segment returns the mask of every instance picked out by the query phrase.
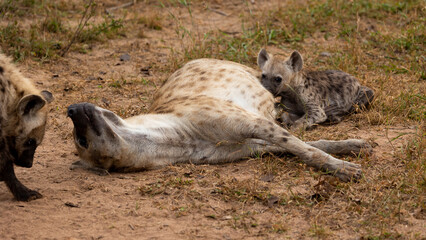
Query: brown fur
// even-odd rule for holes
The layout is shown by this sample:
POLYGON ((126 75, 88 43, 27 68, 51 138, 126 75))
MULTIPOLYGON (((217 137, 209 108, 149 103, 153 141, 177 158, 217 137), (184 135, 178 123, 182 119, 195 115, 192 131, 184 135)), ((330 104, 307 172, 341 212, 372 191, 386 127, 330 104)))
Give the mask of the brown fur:
POLYGON ((0 149, 1 153, 0 160, 0 181, 4 181, 16 199, 20 201, 27 201, 41 197, 41 194, 25 187, 15 176, 13 165, 28 167, 32 166, 35 149, 41 142, 44 136, 47 113, 46 103, 52 101, 52 96, 49 92, 37 90, 31 82, 21 74, 6 56, 0 54, 0 149))

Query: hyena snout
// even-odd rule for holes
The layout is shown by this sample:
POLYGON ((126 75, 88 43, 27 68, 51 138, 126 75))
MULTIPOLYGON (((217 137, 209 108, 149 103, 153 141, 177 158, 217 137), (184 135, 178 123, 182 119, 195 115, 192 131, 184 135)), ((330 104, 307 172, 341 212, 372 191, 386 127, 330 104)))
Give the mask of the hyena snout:
POLYGON ((25 146, 17 147, 17 146, 15 137, 7 137, 10 155, 13 156, 14 160, 13 159, 14 164, 21 167, 30 168, 32 168, 35 151, 37 147, 36 143, 34 139, 30 139, 23 144, 25 146))
POLYGON ((16 159, 14 163, 18 166, 27 168, 31 168, 33 164, 34 155, 35 151, 35 147, 34 149, 29 149, 22 152, 21 156, 17 159, 16 159))
POLYGON ((73 104, 69 106, 67 112, 67 116, 70 117, 73 122, 74 126, 74 135, 76 143, 82 147, 87 149, 89 146, 89 132, 93 132, 97 137, 101 136, 100 128, 102 125, 102 117, 99 115, 101 114, 96 108, 94 104, 88 103, 80 103, 78 104, 73 104))

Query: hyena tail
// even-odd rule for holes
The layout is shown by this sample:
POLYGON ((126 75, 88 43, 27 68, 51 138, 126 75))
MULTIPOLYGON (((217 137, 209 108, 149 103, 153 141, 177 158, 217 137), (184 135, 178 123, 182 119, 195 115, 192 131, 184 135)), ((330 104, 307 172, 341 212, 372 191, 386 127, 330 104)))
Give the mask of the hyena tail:
MULTIPOLYGON (((374 98, 374 91, 371 89, 367 87, 363 86, 361 86, 359 90, 358 94, 354 102, 354 105, 357 105, 359 108, 360 109, 368 108, 374 98)), ((350 112, 352 112, 355 110, 353 106, 350 112)))

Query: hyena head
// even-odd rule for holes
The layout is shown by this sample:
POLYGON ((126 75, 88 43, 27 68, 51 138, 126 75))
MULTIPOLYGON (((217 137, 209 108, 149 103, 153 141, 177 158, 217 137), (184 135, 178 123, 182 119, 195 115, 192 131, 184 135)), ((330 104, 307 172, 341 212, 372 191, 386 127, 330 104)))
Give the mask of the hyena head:
POLYGON ((290 86, 294 85, 293 81, 296 81, 298 74, 302 69, 303 65, 303 61, 302 57, 298 51, 294 51, 288 59, 282 59, 278 56, 274 56, 270 54, 268 54, 266 50, 264 48, 259 52, 257 62, 262 72, 261 79, 261 84, 269 91, 276 96, 290 86))
POLYGON ((73 104, 68 107, 67 115, 73 120, 74 128, 73 132, 75 145, 81 159, 88 163, 93 167, 106 169, 110 169, 114 167, 114 161, 120 158, 121 140, 115 131, 119 131, 119 127, 123 125, 123 120, 110 111, 96 106, 90 103, 81 103, 77 104, 73 104))
POLYGON ((47 117, 47 108, 45 106, 47 102, 51 102, 53 98, 51 93, 47 91, 42 91, 39 95, 33 94, 29 94, 21 98, 16 106, 15 113, 8 119, 6 135, 7 140, 10 153, 14 158, 14 164, 19 166, 28 168, 32 167, 35 150, 42 141, 44 136, 47 117))

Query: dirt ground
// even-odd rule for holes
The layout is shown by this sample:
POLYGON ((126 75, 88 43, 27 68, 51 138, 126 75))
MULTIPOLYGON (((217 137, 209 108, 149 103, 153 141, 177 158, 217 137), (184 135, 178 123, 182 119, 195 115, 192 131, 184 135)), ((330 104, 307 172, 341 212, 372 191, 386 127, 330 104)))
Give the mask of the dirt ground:
MULTIPOLYGON (((370 204, 376 194, 381 194, 379 189, 369 186, 369 182, 381 181, 381 175, 389 168, 398 167, 395 156, 420 128, 411 122, 396 124, 392 126, 359 124, 358 120, 361 116, 349 118, 334 126, 321 126, 302 137, 306 140, 325 138, 339 139, 354 138, 363 138, 376 145, 373 155, 347 158, 363 165, 365 178, 359 186, 355 183, 333 185, 333 179, 324 177, 300 164, 296 158, 267 156, 214 166, 185 164, 152 171, 124 174, 115 172, 103 177, 84 170, 68 170, 71 163, 78 160, 72 137, 72 122, 66 115, 66 107, 73 103, 88 101, 109 109, 124 117, 145 112, 148 108, 154 92, 171 73, 165 66, 170 64, 171 49, 178 50, 182 43, 174 32, 176 28, 168 13, 151 2, 140 2, 128 8, 126 18, 130 18, 136 14, 144 15, 157 14, 164 17, 162 30, 143 29, 143 39, 137 29, 125 37, 111 39, 104 43, 88 45, 89 53, 69 52, 66 57, 42 64, 35 61, 26 61, 18 65, 25 75, 33 80, 39 88, 51 90, 56 100, 49 106, 50 112, 44 143, 37 149, 33 168, 28 169, 16 168, 17 177, 27 186, 42 193, 44 198, 29 202, 16 202, 4 184, 0 184, 0 239, 302 239, 319 238, 342 239, 366 239, 371 235, 380 235, 380 226, 368 226, 368 221, 361 222, 363 204, 370 204), (329 198, 318 203, 314 200, 322 190, 328 192, 329 198), (119 61, 122 54, 130 54, 130 61, 119 61)), ((196 26, 199 33, 215 30, 238 33, 242 31, 241 12, 266 11, 284 3, 277 1, 256 1, 245 3, 214 1, 209 8, 193 7, 192 19, 185 8, 172 7, 168 10, 179 17, 180 21, 195 21, 190 27, 196 26)), ((414 206, 413 211, 400 212, 401 221, 392 223, 387 231, 396 232, 404 239, 426 239, 424 208, 414 206)), ((121 2, 109 1, 104 6, 118 6, 121 2)), ((375 224, 381 221, 375 218, 375 224)))

